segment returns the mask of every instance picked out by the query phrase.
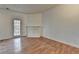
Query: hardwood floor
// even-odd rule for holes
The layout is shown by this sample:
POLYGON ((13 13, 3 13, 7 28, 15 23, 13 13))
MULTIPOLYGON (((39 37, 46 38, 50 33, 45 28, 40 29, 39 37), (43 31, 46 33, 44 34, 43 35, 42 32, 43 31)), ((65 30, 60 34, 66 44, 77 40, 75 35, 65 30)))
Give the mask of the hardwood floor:
POLYGON ((0 54, 78 54, 79 52, 79 48, 73 47, 59 42, 52 40, 50 40, 46 38, 40 37, 42 38, 30 38, 24 37, 21 37, 17 38, 8 40, 0 41, 0 54))

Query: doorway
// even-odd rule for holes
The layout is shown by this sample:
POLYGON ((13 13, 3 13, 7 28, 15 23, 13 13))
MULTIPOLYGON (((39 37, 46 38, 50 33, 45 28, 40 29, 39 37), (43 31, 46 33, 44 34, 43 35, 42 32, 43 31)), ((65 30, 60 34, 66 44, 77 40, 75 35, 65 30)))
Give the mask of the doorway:
POLYGON ((21 20, 19 19, 14 19, 13 22, 13 36, 16 37, 21 36, 21 20))

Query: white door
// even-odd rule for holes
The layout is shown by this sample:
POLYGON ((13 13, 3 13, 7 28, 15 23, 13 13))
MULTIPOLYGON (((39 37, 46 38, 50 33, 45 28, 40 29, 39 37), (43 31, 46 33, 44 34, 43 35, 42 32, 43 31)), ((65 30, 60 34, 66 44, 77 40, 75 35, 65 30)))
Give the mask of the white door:
POLYGON ((21 36, 21 20, 15 19, 13 21, 13 27, 14 31, 13 29, 13 35, 16 36, 21 36))

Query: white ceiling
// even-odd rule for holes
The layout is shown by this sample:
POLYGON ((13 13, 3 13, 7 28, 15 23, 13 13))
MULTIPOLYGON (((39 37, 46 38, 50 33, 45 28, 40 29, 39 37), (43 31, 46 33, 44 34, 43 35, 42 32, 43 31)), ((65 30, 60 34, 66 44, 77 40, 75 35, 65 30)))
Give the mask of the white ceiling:
POLYGON ((9 10, 20 12, 25 13, 35 13, 44 11, 57 5, 55 4, 0 4, 0 9, 4 9, 9 8, 9 10))

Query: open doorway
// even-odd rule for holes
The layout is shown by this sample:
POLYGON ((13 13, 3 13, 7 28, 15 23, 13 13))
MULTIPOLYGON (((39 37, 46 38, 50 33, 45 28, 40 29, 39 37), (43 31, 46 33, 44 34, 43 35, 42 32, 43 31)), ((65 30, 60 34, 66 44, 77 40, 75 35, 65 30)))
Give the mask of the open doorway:
POLYGON ((14 19, 13 22, 13 36, 16 37, 21 36, 21 20, 19 19, 14 19))

